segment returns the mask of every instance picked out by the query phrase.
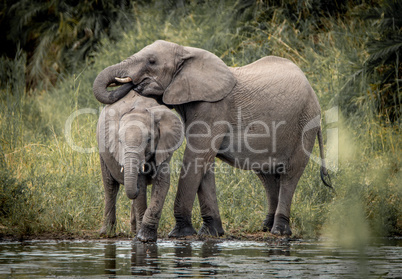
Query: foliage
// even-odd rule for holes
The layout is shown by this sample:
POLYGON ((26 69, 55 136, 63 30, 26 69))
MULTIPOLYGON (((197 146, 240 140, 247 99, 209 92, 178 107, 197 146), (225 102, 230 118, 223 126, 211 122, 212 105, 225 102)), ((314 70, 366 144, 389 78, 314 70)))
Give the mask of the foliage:
MULTIPOLYGON (((336 194, 324 187, 319 176, 319 166, 311 159, 300 181, 293 200, 291 218, 292 229, 296 236, 305 237, 327 236, 347 246, 362 241, 372 235, 390 236, 402 234, 402 217, 401 161, 400 116, 395 113, 395 122, 386 122, 378 114, 378 102, 371 94, 381 80, 377 65, 372 74, 366 70, 355 76, 357 70, 368 69, 366 62, 371 57, 370 38, 379 38, 377 26, 365 19, 350 16, 355 10, 353 3, 345 1, 335 14, 328 14, 324 9, 317 13, 310 11, 315 1, 226 1, 156 1, 138 6, 131 16, 137 20, 117 42, 102 38, 100 47, 91 60, 87 60, 70 75, 64 75, 56 87, 41 95, 25 96, 24 74, 27 56, 21 51, 12 59, 1 58, 0 63, 7 71, 2 72, 0 124, 0 183, 0 230, 6 233, 33 234, 56 232, 80 234, 84 231, 99 229, 103 218, 103 188, 100 175, 99 159, 96 152, 78 153, 73 147, 91 148, 96 146, 95 129, 100 105, 92 95, 92 82, 102 69, 120 61, 159 38, 206 49, 218 55, 230 66, 243 66, 267 55, 277 55, 290 59, 302 68, 318 96, 322 109, 323 130, 327 140, 327 151, 331 146, 339 148, 327 153, 336 194), (66 138, 66 123, 71 123, 71 137, 74 147, 66 138), (330 112, 334 109, 339 112, 339 118, 331 118, 330 112), (75 111, 85 112, 68 122, 75 111)), ((267 210, 264 188, 253 173, 232 168, 217 159, 216 185, 221 217, 228 235, 259 232, 267 210)), ((159 227, 160 236, 166 236, 174 225, 173 206, 184 148, 184 144, 174 155, 171 164, 171 186, 165 204, 159 227)), ((120 190, 118 205, 118 232, 128 234, 130 202, 120 190)), ((193 222, 197 229, 202 224, 197 200, 193 210, 193 222)), ((318 155, 318 146, 314 146, 314 155, 318 155)))
POLYGON ((0 24, 3 30, 8 30, 3 46, 3 51, 2 55, 6 54, 10 57, 14 56, 12 49, 20 48, 28 55, 26 72, 27 78, 27 84, 29 88, 35 88, 39 85, 47 86, 56 82, 60 73, 72 72, 81 67, 82 62, 89 57, 97 50, 100 40, 105 36, 116 40, 122 29, 127 30, 132 18, 130 11, 132 7, 131 1, 121 0, 101 0, 79 1, 75 0, 63 1, 58 0, 44 1, 21 0, 17 2, 6 0, 3 4, 0 24))
POLYGON ((391 0, 385 0, 381 6, 370 9, 362 15, 367 19, 374 20, 378 26, 378 34, 372 35, 367 43, 367 47, 369 55, 368 59, 364 63, 364 69, 367 73, 368 77, 373 85, 373 92, 375 100, 375 104, 380 115, 385 119, 392 122, 399 121, 402 115, 401 106, 402 93, 401 89, 402 73, 402 20, 400 16, 402 12, 402 5, 401 1, 391 0))

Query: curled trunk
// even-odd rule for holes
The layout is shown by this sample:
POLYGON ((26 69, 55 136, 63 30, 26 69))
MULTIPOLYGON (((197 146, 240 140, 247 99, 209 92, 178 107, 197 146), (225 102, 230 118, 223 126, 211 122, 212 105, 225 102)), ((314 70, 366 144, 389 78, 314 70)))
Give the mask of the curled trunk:
POLYGON ((95 96, 98 101, 104 104, 110 104, 114 103, 124 97, 135 85, 127 78, 120 78, 126 76, 121 63, 108 67, 99 73, 94 82, 93 87, 93 92, 95 96), (122 85, 116 89, 112 91, 108 91, 107 87, 115 86, 118 85, 122 85), (118 77, 118 79, 115 78, 118 77))

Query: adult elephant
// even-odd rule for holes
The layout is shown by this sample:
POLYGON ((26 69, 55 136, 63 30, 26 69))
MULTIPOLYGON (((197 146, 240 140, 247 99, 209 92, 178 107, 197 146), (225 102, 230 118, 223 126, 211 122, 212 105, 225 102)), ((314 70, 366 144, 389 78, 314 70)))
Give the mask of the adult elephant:
POLYGON ((105 106, 100 115, 97 128, 97 138, 99 149, 102 175, 105 193, 105 201, 104 222, 100 232, 103 236, 114 233, 116 220, 116 200, 120 184, 124 185, 127 198, 132 199, 131 222, 131 230, 139 240, 146 242, 157 240, 157 230, 163 206, 170 184, 170 171, 169 164, 172 154, 181 144, 184 139, 184 128, 178 116, 165 106, 158 104, 154 99, 141 96, 133 90, 115 104, 105 106), (146 187, 149 183, 153 185, 149 206, 147 206, 147 194, 146 187))
POLYGON ((279 235, 291 235, 289 221, 291 202, 297 184, 309 159, 316 137, 318 138, 322 163, 321 171, 322 177, 327 174, 324 162, 322 138, 320 124, 320 106, 314 92, 302 71, 294 64, 288 60, 272 56, 266 57, 243 67, 234 68, 226 66, 223 61, 213 54, 204 50, 159 40, 141 50, 122 62, 104 69, 95 79, 93 87, 96 98, 103 103, 112 103, 124 96, 130 88, 134 87, 141 95, 153 97, 176 110, 185 122, 187 142, 174 208, 176 224, 169 236, 178 237, 195 234, 191 221, 192 207, 197 192, 203 221, 199 234, 221 235, 224 233, 217 204, 214 172, 212 167, 215 156, 235 167, 255 171, 265 187, 269 205, 268 213, 263 223, 263 230, 279 235), (122 85, 116 90, 110 91, 106 88, 112 85, 122 85))

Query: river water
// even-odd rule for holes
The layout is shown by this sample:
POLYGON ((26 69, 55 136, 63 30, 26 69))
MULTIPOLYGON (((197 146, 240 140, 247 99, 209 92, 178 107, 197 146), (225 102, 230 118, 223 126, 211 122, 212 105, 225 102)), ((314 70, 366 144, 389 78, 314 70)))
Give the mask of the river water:
POLYGON ((295 241, 265 242, 218 240, 200 241, 178 241, 162 240, 152 244, 146 244, 130 241, 114 241, 110 240, 92 241, 44 241, 0 242, 0 278, 9 278, 78 277, 109 278, 146 277, 173 278, 179 277, 190 278, 234 277, 239 278, 402 278, 402 239, 394 240, 370 245, 358 250, 341 248, 315 241, 295 241))

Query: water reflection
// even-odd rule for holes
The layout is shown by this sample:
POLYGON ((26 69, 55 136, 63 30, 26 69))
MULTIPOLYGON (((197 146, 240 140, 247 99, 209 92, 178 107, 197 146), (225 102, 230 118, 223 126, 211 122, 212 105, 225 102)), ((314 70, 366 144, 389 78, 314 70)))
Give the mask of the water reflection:
POLYGON ((130 276, 137 277, 191 277, 202 278, 209 277, 274 278, 308 278, 324 276, 328 278, 401 278, 402 270, 402 240, 393 243, 371 245, 360 251, 331 246, 318 242, 296 242, 278 243, 212 240, 204 241, 161 241, 149 244, 129 241, 109 241, 54 241, 0 242, 0 278, 15 277, 27 278, 62 277, 82 277, 91 276, 95 277, 118 278, 130 276))
POLYGON ((176 242, 174 248, 174 256, 175 254, 174 262, 174 266, 175 270, 174 272, 177 276, 178 277, 185 277, 191 274, 192 272, 192 258, 191 260, 192 254, 192 248, 191 243, 182 242, 184 243, 176 242))
POLYGON ((174 248, 175 254, 175 267, 179 269, 183 269, 190 268, 191 270, 192 265, 191 260, 192 252, 192 248, 191 243, 176 243, 174 248))
POLYGON ((201 249, 201 257, 202 259, 200 263, 201 273, 204 275, 215 275, 219 274, 218 270, 220 266, 215 262, 213 257, 215 257, 219 256, 221 252, 221 248, 217 245, 217 242, 213 241, 207 241, 202 244, 201 249))
POLYGON ((218 244, 220 244, 223 242, 221 241, 204 241, 201 247, 201 256, 202 258, 206 258, 219 255, 222 249, 218 244))
MULTIPOLYGON (((193 266, 199 271, 199 275, 217 275, 219 266, 215 258, 219 256, 222 249, 219 242, 214 241, 196 242, 173 242, 173 249, 174 253, 163 253, 165 254, 158 253, 158 243, 144 243, 136 241, 131 244, 131 260, 130 265, 131 275, 141 275, 150 276, 162 272, 161 264, 164 260, 169 258, 173 254, 173 263, 174 273, 179 277, 194 274, 193 266)), ((117 264, 118 256, 116 252, 117 243, 108 243, 104 245, 104 270, 106 275, 117 275, 120 269, 117 264)))
POLYGON ((110 243, 105 245, 105 255, 104 259, 105 265, 105 274, 111 275, 115 275, 116 273, 116 246, 114 243, 110 243))
MULTIPOLYGON (((279 271, 283 268, 277 265, 299 262, 300 260, 292 247, 290 242, 280 243, 257 243, 237 242, 228 242, 222 241, 210 240, 208 241, 171 241, 165 246, 166 242, 150 243, 144 243, 137 241, 131 242, 129 274, 139 276, 151 276, 155 274, 171 274, 175 277, 205 277, 235 272, 247 274, 254 269, 271 269, 276 271, 270 275, 274 277, 285 275, 279 271), (252 259, 257 259, 254 263, 252 259), (258 266, 252 266, 258 263, 258 266)), ((117 247, 120 243, 108 243, 104 245, 104 270, 106 275, 118 275, 122 269, 118 262, 122 256, 117 251, 117 247)), ((287 267, 286 272, 292 272, 287 267)))
POLYGON ((158 256, 158 247, 156 243, 143 243, 138 241, 134 241, 132 245, 131 260, 131 275, 151 275, 162 272, 160 270, 158 256))
POLYGON ((284 256, 291 256, 290 248, 290 244, 286 244, 276 247, 272 247, 268 246, 267 249, 264 250, 264 252, 267 257, 284 256))

